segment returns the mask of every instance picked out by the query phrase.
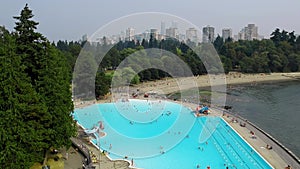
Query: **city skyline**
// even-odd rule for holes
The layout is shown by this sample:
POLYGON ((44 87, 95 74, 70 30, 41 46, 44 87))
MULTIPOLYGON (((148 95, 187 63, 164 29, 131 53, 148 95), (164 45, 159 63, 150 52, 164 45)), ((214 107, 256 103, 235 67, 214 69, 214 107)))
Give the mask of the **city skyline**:
MULTIPOLYGON (((255 23, 260 29, 260 34, 267 38, 277 28, 283 29, 287 31, 295 31, 296 34, 300 34, 300 24, 293 19, 299 13, 297 7, 300 7, 300 1, 292 0, 287 3, 276 3, 273 1, 262 1, 254 0, 250 2, 241 2, 237 0, 232 0, 229 2, 203 1, 192 0, 188 1, 167 1, 161 2, 157 0, 153 0, 153 3, 145 3, 141 1, 132 1, 120 4, 117 0, 100 2, 92 0, 88 3, 81 1, 74 2, 53 0, 44 2, 36 1, 29 2, 29 7, 33 10, 34 20, 39 21, 38 31, 44 34, 50 41, 65 40, 79 40, 84 34, 91 35, 98 29, 111 21, 130 14, 142 12, 160 12, 172 14, 185 19, 191 22, 201 29, 206 25, 211 25, 216 28, 215 32, 221 34, 223 28, 231 28, 234 34, 238 33, 240 29, 249 23, 255 23), (211 6, 211 8, 203 8, 203 6, 211 6)), ((15 20, 12 17, 20 14, 20 10, 25 6, 26 1, 21 0, 17 2, 11 1, 2 2, 0 9, 1 13, 0 18, 0 25, 4 25, 8 30, 13 30, 15 20)), ((156 23, 152 26, 159 30, 161 30, 160 23, 156 23)))
MULTIPOLYGON (((221 33, 215 32, 215 27, 208 25, 202 27, 202 31, 194 27, 189 27, 188 29, 182 30, 178 29, 179 24, 174 21, 170 22, 168 28, 165 21, 161 21, 160 29, 153 27, 149 29, 145 29, 144 31, 136 32, 135 27, 129 27, 123 31, 118 34, 108 35, 105 36, 106 40, 106 43, 112 43, 112 44, 116 43, 120 40, 125 41, 129 41, 133 40, 142 42, 140 41, 144 40, 142 39, 149 40, 151 36, 156 39, 160 40, 168 38, 175 38, 181 41, 185 41, 189 40, 196 43, 201 42, 208 42, 213 43, 215 39, 219 36, 225 41, 226 39, 230 38, 235 41, 240 40, 253 40, 255 39, 259 40, 263 39, 267 39, 270 37, 265 37, 259 34, 258 27, 255 23, 249 23, 234 34, 232 28, 229 27, 223 28, 221 33)), ((103 37, 98 37, 96 42, 103 43, 103 37)), ((83 35, 81 40, 87 40, 87 34, 83 35)))

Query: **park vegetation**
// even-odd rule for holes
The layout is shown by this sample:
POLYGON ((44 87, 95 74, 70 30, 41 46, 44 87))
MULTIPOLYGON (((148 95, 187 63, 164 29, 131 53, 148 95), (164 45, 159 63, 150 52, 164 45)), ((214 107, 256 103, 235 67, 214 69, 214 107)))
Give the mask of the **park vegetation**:
POLYGON ((76 130, 75 124, 70 114, 73 110, 73 104, 71 99, 70 78, 70 71, 66 57, 52 44, 41 34, 36 31, 38 23, 32 20, 33 15, 27 4, 21 12, 20 16, 14 17, 16 24, 13 32, 7 31, 4 27, 0 27, 0 76, 1 81, 0 86, 0 168, 5 169, 25 169, 29 168, 36 162, 45 163, 46 155, 50 148, 59 148, 70 145, 70 137, 75 136, 76 130))
MULTIPOLYGON (((296 36, 294 31, 290 32, 277 28, 271 35, 271 39, 253 40, 252 41, 244 40, 235 41, 229 38, 224 41, 222 37, 218 36, 212 44, 216 50, 222 62, 225 74, 231 71, 236 71, 244 73, 261 73, 284 72, 295 72, 300 71, 300 36, 296 36)), ((72 73, 77 56, 83 51, 92 53, 94 56, 90 62, 94 62, 100 57, 102 49, 109 49, 98 66, 95 84, 97 98, 103 96, 109 92, 110 85, 114 70, 116 70, 121 62, 127 57, 134 54, 144 49, 149 49, 153 48, 162 49, 162 51, 168 51, 176 55, 187 64, 195 76, 200 75, 207 74, 207 70, 201 60, 192 49, 196 46, 200 46, 203 44, 196 44, 188 40, 187 42, 181 42, 176 39, 169 38, 161 40, 157 40, 150 36, 150 40, 143 39, 142 42, 136 41, 120 41, 112 46, 108 44, 105 37, 101 40, 105 43, 99 44, 91 44, 87 41, 81 42, 76 42, 58 41, 56 47, 63 52, 70 65, 72 73)), ((164 71, 157 69, 151 68, 142 71, 129 82, 132 84, 137 84, 140 82, 160 79, 171 76, 164 71)), ((164 53, 139 52, 143 54, 142 58, 146 55, 150 55, 153 59, 157 55, 162 55, 160 59, 155 60, 155 64, 160 65, 168 65, 172 60, 168 57, 163 57, 164 53)), ((139 59, 132 64, 131 63, 125 72, 135 72, 131 69, 137 69, 138 65, 152 63, 151 59, 139 59)), ((215 74, 221 71, 216 69, 215 74)), ((176 66, 176 63, 171 64, 176 66)))

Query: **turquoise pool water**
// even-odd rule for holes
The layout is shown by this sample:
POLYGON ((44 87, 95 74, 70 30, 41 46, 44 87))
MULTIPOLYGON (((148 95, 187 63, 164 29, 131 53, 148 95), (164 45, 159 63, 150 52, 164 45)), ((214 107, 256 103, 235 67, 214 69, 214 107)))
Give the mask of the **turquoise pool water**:
POLYGON ((128 160, 133 159, 135 167, 147 169, 181 169, 198 168, 196 167, 205 168, 209 165, 212 169, 233 168, 256 168, 266 169, 273 168, 222 119, 219 117, 205 117, 195 118, 191 110, 179 104, 171 102, 161 101, 129 100, 129 102, 123 102, 99 104, 86 107, 82 109, 76 109, 74 112, 74 117, 83 128, 91 129, 102 122, 104 126, 103 132, 108 134, 104 137, 97 139, 98 133, 95 133, 96 139, 91 140, 97 145, 100 145, 101 149, 109 152, 110 159, 124 159, 126 155, 128 160))

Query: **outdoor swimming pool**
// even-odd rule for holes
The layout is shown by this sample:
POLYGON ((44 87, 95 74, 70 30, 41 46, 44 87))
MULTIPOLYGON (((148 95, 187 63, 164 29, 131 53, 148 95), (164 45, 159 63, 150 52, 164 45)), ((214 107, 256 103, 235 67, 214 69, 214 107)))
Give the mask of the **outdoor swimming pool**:
POLYGON ((109 103, 93 105, 80 109, 74 110, 74 117, 83 128, 91 129, 98 125, 100 120, 104 127, 103 132, 108 134, 104 137, 98 139, 98 133, 95 133, 96 138, 92 140, 94 144, 100 145, 101 149, 109 152, 110 159, 121 159, 134 160, 134 166, 139 168, 150 169, 163 169, 170 168, 174 169, 191 168, 205 168, 209 166, 214 169, 231 168, 258 168, 267 169, 272 167, 247 143, 220 117, 212 117, 208 116, 195 118, 191 110, 179 104, 165 101, 158 101, 136 100, 133 99, 126 102, 109 103))

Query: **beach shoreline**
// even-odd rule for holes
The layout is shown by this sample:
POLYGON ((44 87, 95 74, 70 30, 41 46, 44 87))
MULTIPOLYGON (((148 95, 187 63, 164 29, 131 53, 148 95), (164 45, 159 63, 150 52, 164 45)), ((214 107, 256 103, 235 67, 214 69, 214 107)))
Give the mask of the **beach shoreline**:
POLYGON ((292 73, 276 73, 266 74, 262 73, 258 74, 245 74, 234 72, 235 73, 230 73, 226 75, 204 75, 192 77, 178 78, 167 78, 160 80, 150 81, 139 84, 134 86, 136 88, 143 89, 144 92, 151 91, 161 91, 165 94, 169 94, 175 92, 189 89, 195 87, 202 89, 210 89, 212 86, 225 85, 228 87, 238 85, 254 85, 266 83, 275 83, 280 82, 295 81, 300 80, 300 72, 292 73), (196 85, 192 86, 189 84, 181 84, 179 83, 190 81, 196 82, 196 85))
MULTIPOLYGON (((142 98, 144 93, 155 92, 162 95, 166 95, 177 92, 194 88, 196 87, 203 90, 210 90, 212 86, 221 85, 226 85, 226 89, 241 85, 254 85, 267 84, 287 82, 296 81, 300 81, 300 72, 288 73, 276 73, 266 74, 262 73, 258 74, 245 74, 234 72, 235 73, 230 73, 226 75, 209 75, 204 75, 192 77, 176 78, 167 78, 159 80, 143 82, 137 85, 129 86, 131 92, 135 92, 138 91, 140 95, 138 98, 142 98), (179 86, 181 82, 186 82, 188 81, 192 81, 197 83, 193 85, 187 84, 189 85, 183 85, 179 86), (221 79, 212 85, 210 81, 216 80, 221 79)), ((98 100, 94 99, 92 100, 84 101, 76 98, 73 102, 75 108, 82 108, 92 104, 101 103, 107 103, 115 101, 109 93, 108 95, 98 100)))

